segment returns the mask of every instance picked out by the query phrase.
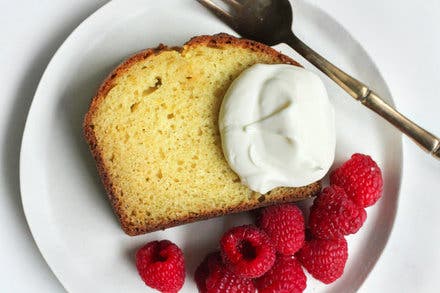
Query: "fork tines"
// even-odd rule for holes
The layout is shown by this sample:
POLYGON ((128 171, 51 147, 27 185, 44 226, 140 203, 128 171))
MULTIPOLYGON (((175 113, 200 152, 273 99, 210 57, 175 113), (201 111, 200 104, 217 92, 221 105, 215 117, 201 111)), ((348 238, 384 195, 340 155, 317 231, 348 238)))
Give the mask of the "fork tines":
MULTIPOLYGON (((232 14, 211 0, 196 0, 213 13, 223 21, 227 22, 229 25, 234 26, 234 18, 232 14)), ((242 3, 241 5, 237 0, 224 0, 222 1, 229 5, 232 9, 238 9, 242 7, 242 3)))

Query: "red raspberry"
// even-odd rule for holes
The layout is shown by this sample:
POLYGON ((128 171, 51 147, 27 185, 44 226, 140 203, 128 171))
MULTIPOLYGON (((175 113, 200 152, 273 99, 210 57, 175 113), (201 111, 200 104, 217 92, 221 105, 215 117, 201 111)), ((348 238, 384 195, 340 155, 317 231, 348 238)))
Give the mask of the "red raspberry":
POLYGON ((303 214, 299 208, 292 204, 282 204, 268 207, 262 210, 261 214, 258 220, 258 226, 266 232, 272 241, 277 251, 278 252, 285 255, 292 255, 298 251, 303 246, 305 237, 305 227, 303 214))
POLYGON ((246 225, 233 228, 224 234, 220 242, 221 253, 226 267, 236 274, 241 277, 252 278, 258 277, 262 275, 270 269, 274 263, 275 259, 275 249, 269 238, 265 232, 252 225, 246 225))
POLYGON ((208 278, 209 274, 209 267, 208 262, 213 261, 211 260, 217 258, 215 257, 221 258, 220 254, 219 252, 215 252, 207 255, 197 268, 194 275, 194 279, 200 293, 205 293, 207 292, 206 285, 206 279, 208 278))
POLYGON ((365 209, 356 205, 354 202, 349 199, 345 192, 341 187, 335 185, 325 188, 322 192, 314 201, 314 203, 310 210, 309 224, 312 234, 319 239, 330 239, 341 238, 345 235, 356 233, 362 226, 367 216, 365 209))
POLYGON ((297 258, 312 276, 326 284, 331 283, 342 276, 348 255, 347 241, 343 238, 338 239, 328 240, 313 239, 305 244, 303 248, 297 253, 297 258))
POLYGON ((273 293, 278 292, 299 293, 304 291, 306 287, 306 280, 307 280, 300 263, 296 259, 291 256, 287 256, 279 255, 276 260, 274 266, 264 275, 255 281, 255 283, 259 293, 273 293))
POLYGON ((361 154, 353 154, 350 160, 347 161, 341 166, 330 174, 330 181, 332 185, 337 185, 343 188, 351 199, 359 206, 366 207, 373 205, 381 197, 383 188, 383 182, 381 170, 376 163, 370 156, 361 154))
POLYGON ((221 256, 219 252, 208 254, 196 270, 195 275, 196 283, 200 293, 250 293, 254 293, 256 290, 252 280, 246 278, 242 278, 234 274, 225 268, 225 267, 222 263, 221 256))
POLYGON ((182 251, 173 243, 167 240, 160 241, 149 242, 137 251, 136 256, 136 267, 142 279, 145 283, 147 285, 162 292, 178 292, 183 286, 185 278, 185 272, 184 257, 182 251))

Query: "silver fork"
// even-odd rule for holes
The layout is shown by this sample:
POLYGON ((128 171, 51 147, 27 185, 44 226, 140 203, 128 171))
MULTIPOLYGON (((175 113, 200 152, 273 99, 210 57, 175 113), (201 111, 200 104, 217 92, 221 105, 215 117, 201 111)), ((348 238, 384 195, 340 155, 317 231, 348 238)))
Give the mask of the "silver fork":
POLYGON ((393 108, 381 98, 366 85, 354 78, 337 67, 313 50, 300 40, 293 32, 291 28, 293 15, 291 6, 289 0, 222 0, 229 8, 229 10, 224 9, 211 0, 196 0, 207 8, 244 38, 252 39, 266 44, 272 46, 281 43, 286 43, 336 83, 355 99, 381 116, 413 140, 423 149, 438 159, 440 159, 440 139, 413 122, 393 108))

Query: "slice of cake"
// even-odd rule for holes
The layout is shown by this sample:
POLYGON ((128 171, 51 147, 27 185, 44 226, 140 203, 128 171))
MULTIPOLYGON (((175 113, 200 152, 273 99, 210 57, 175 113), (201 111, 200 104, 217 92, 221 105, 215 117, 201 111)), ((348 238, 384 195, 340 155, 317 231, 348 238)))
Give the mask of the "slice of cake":
POLYGON ((218 114, 224 94, 233 80, 245 69, 256 63, 284 63, 300 66, 295 61, 265 45, 250 40, 240 39, 224 34, 195 37, 181 48, 160 47, 143 51, 131 57, 113 71, 100 88, 93 100, 84 121, 84 133, 96 161, 99 173, 124 231, 130 235, 136 235, 185 223, 282 202, 295 201, 315 195, 321 187, 319 182, 298 188, 277 188, 263 195, 252 191, 240 183, 239 177, 230 169, 222 151, 218 123, 218 114))

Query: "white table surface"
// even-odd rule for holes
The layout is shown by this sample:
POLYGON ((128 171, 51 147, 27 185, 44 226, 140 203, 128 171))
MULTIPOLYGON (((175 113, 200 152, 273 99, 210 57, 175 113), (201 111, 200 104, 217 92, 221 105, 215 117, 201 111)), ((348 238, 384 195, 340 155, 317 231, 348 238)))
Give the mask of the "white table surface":
MULTIPOLYGON (((65 292, 46 264, 32 238, 22 210, 19 187, 19 152, 22 134, 27 113, 39 80, 52 55, 74 28, 84 19, 107 1, 103 0, 24 0, 18 1, 0 0, 0 167, 0 292, 65 292)), ((308 0, 331 14, 354 35, 376 62, 390 88, 399 110, 436 134, 440 136, 440 0, 415 1, 405 0, 308 0)), ((404 138, 404 166, 398 214, 390 240, 377 265, 363 286, 360 292, 440 292, 437 288, 440 263, 440 163, 423 153, 411 142, 404 138)))

